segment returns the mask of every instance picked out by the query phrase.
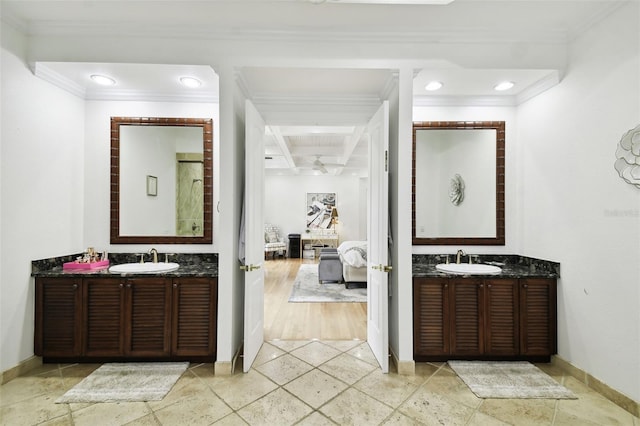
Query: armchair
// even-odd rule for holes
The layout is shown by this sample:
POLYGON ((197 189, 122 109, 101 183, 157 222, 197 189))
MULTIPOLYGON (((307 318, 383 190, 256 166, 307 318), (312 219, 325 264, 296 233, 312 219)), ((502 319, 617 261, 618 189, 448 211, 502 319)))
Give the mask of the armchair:
POLYGON ((286 257, 287 246, 280 234, 279 228, 277 226, 269 224, 265 224, 265 259, 270 252, 275 259, 275 255, 282 253, 286 257))

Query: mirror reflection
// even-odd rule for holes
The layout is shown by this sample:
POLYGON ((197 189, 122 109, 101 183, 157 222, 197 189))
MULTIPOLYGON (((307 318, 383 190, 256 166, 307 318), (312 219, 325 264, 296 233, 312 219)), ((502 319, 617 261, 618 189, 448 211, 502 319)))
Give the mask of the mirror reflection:
POLYGON ((413 141, 413 244, 504 244, 504 122, 414 122, 413 141))
POLYGON ((212 175, 211 171, 212 121, 199 119, 148 118, 144 119, 113 117, 112 125, 112 243, 196 243, 211 242, 211 201, 212 175))

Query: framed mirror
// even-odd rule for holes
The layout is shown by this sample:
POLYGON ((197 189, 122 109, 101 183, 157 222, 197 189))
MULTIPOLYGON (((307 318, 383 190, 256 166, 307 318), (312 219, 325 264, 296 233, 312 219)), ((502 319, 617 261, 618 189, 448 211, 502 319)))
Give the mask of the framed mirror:
POLYGON ((212 244, 213 143, 213 119, 191 118, 111 117, 111 184, 110 240, 112 244, 212 244))
POLYGON ((412 204, 412 236, 414 245, 505 245, 505 121, 490 122, 479 121, 475 122, 413 122, 412 204))

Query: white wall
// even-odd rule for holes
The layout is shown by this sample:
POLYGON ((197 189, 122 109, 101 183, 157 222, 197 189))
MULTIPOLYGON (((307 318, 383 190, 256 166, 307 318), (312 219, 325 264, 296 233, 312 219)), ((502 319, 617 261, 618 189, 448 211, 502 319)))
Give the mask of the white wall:
POLYGON ((640 190, 624 182, 613 168, 617 143, 626 131, 638 125, 640 119, 639 18, 639 3, 631 2, 571 44, 570 68, 560 85, 522 105, 518 111, 518 140, 521 150, 524 179, 522 190, 523 208, 521 213, 523 254, 550 259, 561 263, 558 304, 559 340, 559 355, 573 364, 637 401, 640 395, 640 190))
POLYGON ((2 76, 1 96, 2 114, 0 171, 1 175, 0 322, 1 331, 0 354, 0 371, 12 368, 33 355, 34 305, 34 282, 30 277, 32 260, 81 251, 83 246, 83 159, 84 103, 77 98, 33 76, 21 53, 23 40, 3 24, 2 31, 1 72, 2 76))
POLYGON ((359 177, 350 175, 338 176, 321 175, 315 176, 279 176, 267 175, 265 179, 265 222, 279 226, 282 236, 286 237, 290 233, 304 234, 306 227, 306 193, 311 192, 335 192, 337 202, 336 207, 339 214, 339 223, 336 227, 341 242, 348 240, 366 240, 366 212, 360 204, 362 193, 365 189, 359 177), (365 231, 361 234, 363 222, 365 231))
POLYGON ((483 106, 465 106, 455 107, 433 106, 413 106, 413 121, 505 121, 505 246, 499 246, 420 246, 413 246, 413 253, 417 254, 438 253, 455 253, 459 248, 468 253, 478 253, 482 254, 495 253, 519 253, 519 243, 520 227, 519 223, 520 195, 518 189, 521 179, 518 166, 520 159, 520 143, 518 139, 516 111, 515 107, 483 106))
MULTIPOLYGON (((146 252, 151 247, 147 245, 111 245, 109 228, 110 224, 110 189, 108 184, 110 177, 110 116, 179 117, 212 118, 214 134, 213 139, 214 150, 213 161, 213 185, 214 190, 213 199, 214 207, 219 199, 220 175, 219 108, 217 104, 209 103, 143 102, 119 101, 86 101, 85 139, 85 196, 86 202, 84 208, 85 214, 84 245, 94 247, 99 251, 106 249, 112 252, 146 252)), ((218 252, 219 212, 213 208, 213 245, 181 245, 179 252, 218 252)), ((153 245, 160 251, 176 252, 176 245, 153 245)), ((158 181, 160 186, 166 178, 158 181)))

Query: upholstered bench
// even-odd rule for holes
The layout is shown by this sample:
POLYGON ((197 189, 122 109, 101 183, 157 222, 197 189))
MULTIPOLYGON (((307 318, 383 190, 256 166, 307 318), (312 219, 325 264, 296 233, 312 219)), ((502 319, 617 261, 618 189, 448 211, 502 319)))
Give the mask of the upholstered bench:
POLYGON ((320 284, 327 282, 334 282, 341 283, 343 279, 342 274, 342 265, 337 250, 332 248, 323 248, 320 253, 318 270, 319 280, 320 284))

